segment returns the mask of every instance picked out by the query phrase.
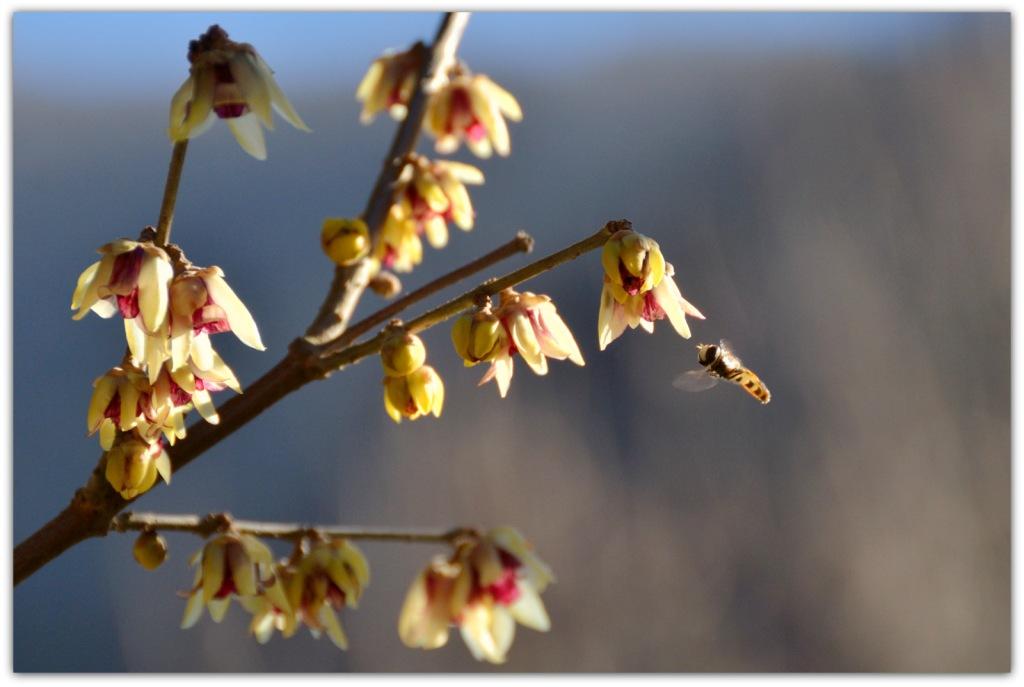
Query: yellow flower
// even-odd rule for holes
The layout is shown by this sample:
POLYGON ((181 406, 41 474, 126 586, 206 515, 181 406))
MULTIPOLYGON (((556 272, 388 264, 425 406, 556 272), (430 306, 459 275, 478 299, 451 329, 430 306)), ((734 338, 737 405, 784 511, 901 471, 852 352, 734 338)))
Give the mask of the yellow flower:
POLYGON ((133 556, 140 566, 148 570, 153 570, 160 566, 166 558, 168 549, 164 538, 154 531, 150 530, 142 532, 133 545, 133 556))
MULTIPOLYGON (((275 587, 272 567, 273 557, 269 549, 255 537, 230 532, 218 536, 206 543, 188 562, 193 566, 198 565, 181 624, 182 630, 191 627, 201 618, 203 608, 208 608, 211 618, 216 622, 221 622, 233 597, 240 598, 254 597, 261 594, 275 595, 274 589, 281 591, 280 585, 275 587)), ((271 599, 280 608, 289 608, 287 601, 282 593, 271 599)))
POLYGON ((500 305, 495 314, 502 325, 505 335, 490 358, 491 366, 481 380, 481 385, 495 378, 501 397, 506 396, 513 373, 513 356, 518 352, 536 374, 545 375, 548 370, 546 357, 561 360, 567 359, 580 366, 586 364, 572 334, 559 315, 549 297, 528 292, 518 293, 509 289, 500 293, 500 305))
POLYGON ((210 370, 217 365, 219 359, 212 347, 209 336, 218 333, 231 331, 245 344, 257 350, 265 350, 256 323, 246 307, 224 279, 223 271, 217 266, 202 268, 190 268, 175 277, 170 286, 170 356, 172 368, 177 369, 185 366, 190 358, 198 370, 210 370))
POLYGON ((635 295, 645 293, 656 287, 665 275, 665 262, 659 246, 654 240, 630 230, 619 230, 604 245, 602 253, 602 262, 608 282, 618 295, 635 295))
POLYGON ((504 117, 516 122, 522 120, 522 111, 516 99, 507 91, 483 75, 471 75, 464 73, 455 76, 429 100, 425 117, 425 129, 437 138, 435 148, 437 152, 445 154, 452 153, 459 147, 460 141, 465 140, 467 146, 477 157, 486 158, 494 152, 506 157, 510 151, 509 133, 504 117))
POLYGON ((484 537, 470 537, 458 544, 451 559, 437 558, 414 581, 408 592, 399 617, 398 627, 400 639, 411 648, 434 649, 446 644, 450 626, 459 626, 464 641, 476 659, 503 664, 514 637, 516 622, 542 632, 550 629, 550 621, 539 595, 554 578, 549 568, 536 556, 521 535, 511 527, 495 528, 484 537))
POLYGON ((373 61, 357 89, 356 99, 364 104, 359 120, 365 124, 373 120, 377 113, 386 109, 391 117, 397 121, 405 118, 410 100, 423 59, 423 51, 415 48, 402 52, 388 53, 373 61))
POLYGON ((293 126, 304 131, 310 131, 279 87, 271 70, 251 45, 232 41, 220 26, 214 25, 197 40, 191 42, 189 48, 190 75, 171 99, 169 135, 173 141, 183 141, 200 135, 218 118, 225 120, 241 147, 252 156, 261 160, 267 158, 262 125, 273 130, 272 107, 293 126))
MULTIPOLYGON (((363 554, 353 545, 345 540, 333 540, 316 543, 293 564, 289 566, 284 582, 288 601, 296 616, 297 621, 304 623, 316 638, 324 631, 334 644, 341 649, 347 649, 347 639, 335 612, 347 605, 355 609, 363 590, 369 583, 369 567, 363 554)), ((285 637, 295 632, 296 625, 284 630, 285 637)))
POLYGON ((463 360, 466 367, 472 366, 484 361, 489 360, 499 352, 503 341, 507 342, 507 337, 501 324, 497 317, 487 307, 463 315, 456 320, 452 330, 452 339, 456 352, 463 360))
POLYGON ((472 228, 475 216, 469 195, 464 184, 481 184, 485 181, 482 172, 473 166, 458 162, 441 160, 432 162, 423 156, 413 155, 399 177, 394 196, 401 216, 412 221, 418 235, 426 235, 428 242, 435 248, 443 248, 448 242, 447 222, 454 222, 460 229, 468 231, 472 228))
POLYGON ((704 320, 703 314, 682 296, 673 278, 674 270, 671 264, 666 264, 664 277, 653 289, 631 295, 605 275, 598 320, 599 349, 603 350, 624 332, 626 326, 633 328, 640 326, 649 333, 653 332, 654 322, 667 317, 678 334, 684 338, 689 338, 691 333, 685 317, 689 315, 704 320))
POLYGON ((168 286, 173 276, 173 268, 166 252, 148 240, 143 242, 122 239, 103 245, 98 251, 104 257, 91 265, 79 276, 70 307, 77 311, 72 319, 81 319, 91 310, 105 319, 119 312, 126 321, 132 321, 145 333, 153 335, 166 332, 168 313, 168 286))
POLYGON ((383 382, 385 391, 384 400, 385 410, 396 423, 400 423, 403 417, 414 420, 431 412, 436 418, 441 416, 444 399, 444 387, 442 379, 430 365, 422 365, 410 374, 403 376, 386 376, 383 382))
POLYGON ((421 338, 415 335, 399 331, 384 342, 380 352, 381 362, 387 377, 400 377, 408 375, 418 369, 424 364, 426 357, 426 350, 421 338))
POLYGON ((323 221, 321 236, 321 245, 324 252, 333 262, 340 266, 348 266, 357 262, 368 254, 371 244, 368 227, 362 219, 328 218, 323 221))
POLYGON ((160 440, 149 442, 143 440, 136 434, 122 434, 106 454, 105 476, 109 483, 124 499, 131 499, 149 490, 155 484, 158 474, 169 485, 171 478, 171 465, 169 456, 164 451, 160 440))
POLYGON ((373 252, 373 256, 381 267, 399 272, 409 272, 422 261, 423 248, 417 230, 415 221, 403 213, 399 204, 393 204, 389 209, 373 252))

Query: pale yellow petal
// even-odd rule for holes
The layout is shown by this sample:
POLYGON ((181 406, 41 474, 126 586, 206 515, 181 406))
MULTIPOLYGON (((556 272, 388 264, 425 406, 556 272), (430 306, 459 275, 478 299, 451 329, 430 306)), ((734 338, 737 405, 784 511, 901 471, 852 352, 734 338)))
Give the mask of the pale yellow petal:
POLYGON ((267 156, 264 135, 258 119, 252 114, 246 114, 239 117, 231 118, 225 120, 238 143, 246 153, 259 160, 265 160, 267 156))
POLYGON ((229 596, 220 599, 215 599, 208 602, 207 605, 210 615, 214 622, 219 623, 223 620, 230 605, 231 597, 229 596))
POLYGON ((229 67, 246 103, 259 120, 269 129, 273 129, 270 94, 266 84, 259 74, 251 56, 247 53, 239 53, 230 60, 229 67))
POLYGON ((543 603, 539 595, 532 585, 521 579, 518 584, 519 597, 508 609, 514 619, 525 626, 538 631, 545 632, 550 629, 550 620, 543 603))
POLYGON ((253 55, 253 61, 254 65, 265 81, 270 95, 272 105, 279 114, 294 127, 307 132, 311 131, 298 114, 288 99, 277 84, 272 71, 259 55, 253 55))
POLYGON ((256 324, 248 310, 242 302, 222 277, 215 274, 210 274, 203 279, 214 303, 224 310, 228 322, 231 329, 242 342, 251 347, 258 350, 265 350, 260 337, 256 324))
POLYGON ((199 591, 194 591, 188 598, 181 623, 181 629, 187 629, 195 625, 201 617, 204 606, 203 597, 199 591))

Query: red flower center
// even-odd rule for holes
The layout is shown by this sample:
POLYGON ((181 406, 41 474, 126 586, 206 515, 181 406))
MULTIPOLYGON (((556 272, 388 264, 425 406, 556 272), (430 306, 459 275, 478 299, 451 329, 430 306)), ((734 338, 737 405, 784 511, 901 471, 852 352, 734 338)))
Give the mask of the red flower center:
POLYGON ((643 295, 644 301, 641 316, 645 320, 653 322, 665 318, 666 313, 655 298, 653 291, 649 291, 643 295))

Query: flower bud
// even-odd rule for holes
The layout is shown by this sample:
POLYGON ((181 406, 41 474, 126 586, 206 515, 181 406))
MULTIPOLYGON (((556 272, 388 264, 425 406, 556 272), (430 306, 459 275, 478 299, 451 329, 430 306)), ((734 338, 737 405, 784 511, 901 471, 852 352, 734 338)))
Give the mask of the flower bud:
POLYGON ((645 293, 659 285, 665 273, 665 261, 657 243, 650 238, 629 230, 622 230, 617 232, 606 242, 602 252, 602 263, 610 283, 625 295, 635 295, 645 293))
POLYGON ((391 377, 398 377, 407 375, 422 367, 426 357, 426 350, 422 340, 416 335, 405 333, 400 333, 391 337, 383 344, 380 354, 382 365, 386 374, 391 377))
POLYGON ((351 265, 363 258, 369 253, 371 245, 368 227, 362 219, 332 218, 326 218, 323 223, 321 237, 321 245, 326 255, 339 266, 346 266, 351 265))
POLYGON ((369 286, 375 293, 383 298, 388 299, 392 298, 398 294, 402 288, 401 282, 397 276, 391 272, 384 270, 377 273, 370 281, 369 286))
POLYGON ((149 530, 143 532, 136 540, 133 547, 133 555, 136 561, 144 568, 148 570, 153 570, 160 566, 166 558, 168 549, 164 538, 154 531, 149 530))
POLYGON ((458 319, 452 329, 452 339, 456 352, 464 361, 465 366, 472 366, 482 361, 489 360, 498 350, 502 337, 503 332, 499 319, 488 309, 483 309, 471 314, 465 314, 458 319))

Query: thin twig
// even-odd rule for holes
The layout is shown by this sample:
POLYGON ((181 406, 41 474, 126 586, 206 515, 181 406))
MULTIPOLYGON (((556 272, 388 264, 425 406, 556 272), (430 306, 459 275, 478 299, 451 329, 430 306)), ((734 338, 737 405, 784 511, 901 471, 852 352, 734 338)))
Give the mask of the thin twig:
POLYGON ((321 349, 324 356, 339 351, 376 326, 385 322, 414 304, 442 290, 515 254, 531 252, 534 244, 533 238, 524 232, 518 232, 515 238, 483 256, 432 281, 352 325, 336 339, 325 344, 321 349))
MULTIPOLYGON (((631 226, 627 220, 610 221, 599 231, 585 239, 500 278, 490 280, 406 323, 403 328, 410 333, 418 333, 473 307, 481 297, 495 295, 506 289, 517 285, 602 246, 614 232, 631 226)), ((318 363, 324 373, 329 373, 360 360, 379 351, 389 334, 382 332, 371 339, 323 357, 318 363)))
POLYGON ((124 513, 111 520, 110 531, 121 533, 133 531, 171 531, 192 533, 205 538, 217 533, 229 531, 264 538, 295 540, 310 537, 322 537, 414 543, 450 543, 460 538, 478 534, 474 528, 458 527, 442 531, 378 529, 351 527, 336 525, 311 525, 296 523, 262 522, 235 519, 226 513, 212 514, 204 516, 149 513, 124 513))
POLYGON ((163 246, 168 244, 170 236, 178 190, 183 169, 188 143, 188 139, 174 143, 164 190, 157 227, 156 244, 163 246))
MULTIPOLYGON (((372 241, 376 242, 393 199, 394 188, 408 155, 414 151, 422 126, 429 97, 453 61, 470 15, 468 12, 449 12, 443 19, 427 57, 423 60, 416 87, 410 99, 406 116, 399 128, 384 161, 362 216, 370 231, 372 241)), ((332 283, 315 319, 306 332, 305 340, 315 346, 335 339, 344 331, 361 296, 368 284, 371 274, 371 261, 365 258, 354 266, 336 268, 332 283)))

